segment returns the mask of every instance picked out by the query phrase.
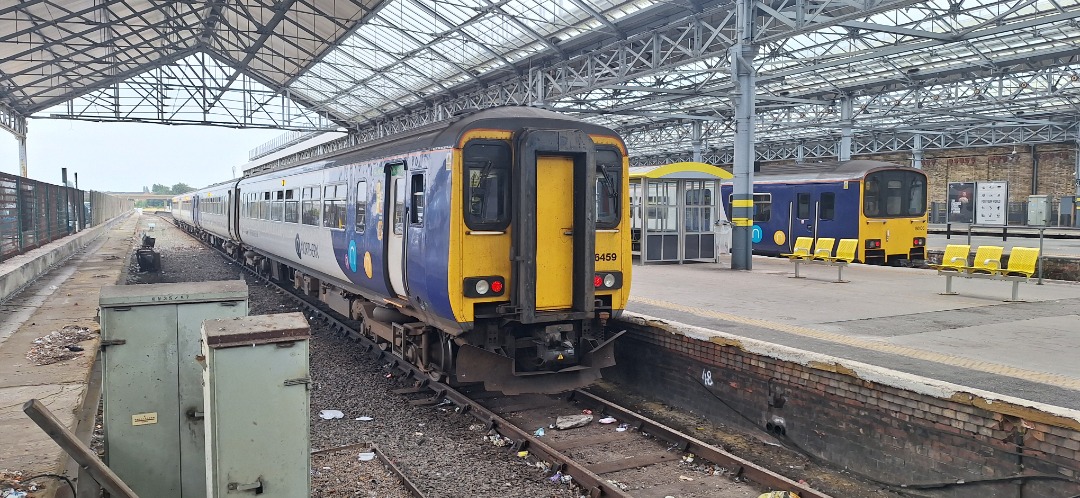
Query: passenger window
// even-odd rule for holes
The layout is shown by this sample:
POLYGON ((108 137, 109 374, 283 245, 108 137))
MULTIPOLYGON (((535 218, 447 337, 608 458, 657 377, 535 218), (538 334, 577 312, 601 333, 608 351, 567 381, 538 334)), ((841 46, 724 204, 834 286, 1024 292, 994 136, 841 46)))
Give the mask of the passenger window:
POLYGON ((396 235, 403 235, 404 211, 405 184, 402 178, 395 178, 393 181, 394 194, 393 219, 393 233, 396 235))
POLYGON ((260 214, 259 218, 263 220, 270 220, 270 212, 271 192, 264 192, 262 195, 262 199, 260 203, 260 214))
POLYGON ((596 229, 614 229, 620 224, 620 209, 622 177, 622 157, 616 150, 606 149, 601 149, 596 152, 597 175, 596 182, 596 229))
POLYGON ((285 204, 284 221, 288 223, 299 223, 299 202, 297 189, 291 189, 286 191, 285 192, 285 204))
MULTIPOLYGON (((772 199, 770 193, 753 193, 753 208, 754 206, 753 219, 754 222, 767 222, 771 220, 771 209, 772 199)), ((728 203, 729 207, 733 205, 733 195, 729 194, 728 203)))
POLYGON ((810 218, 810 193, 799 193, 797 196, 797 212, 796 217, 800 219, 806 219, 810 218))
POLYGON ((410 222, 413 225, 423 225, 425 195, 424 190, 424 174, 413 174, 411 182, 411 199, 410 222))
POLYGON ((357 184, 356 190, 355 213, 355 229, 356 233, 363 233, 366 228, 366 216, 369 194, 366 180, 360 180, 357 184))
POLYGON ((275 192, 274 193, 274 198, 271 209, 271 221, 283 221, 284 211, 284 191, 280 190, 275 192))
POLYGON ((829 192, 821 193, 819 220, 833 220, 835 216, 835 193, 829 192))
POLYGON ((510 224, 510 193, 511 155, 509 145, 504 141, 475 140, 468 143, 463 152, 465 182, 464 203, 464 215, 466 226, 473 230, 503 230, 510 224))
POLYGON ((334 229, 344 229, 346 221, 346 191, 344 183, 337 185, 329 185, 324 187, 323 208, 323 226, 334 229))
POLYGON ((319 210, 321 189, 318 187, 304 187, 302 190, 301 215, 301 222, 306 225, 319 226, 320 219, 319 210))

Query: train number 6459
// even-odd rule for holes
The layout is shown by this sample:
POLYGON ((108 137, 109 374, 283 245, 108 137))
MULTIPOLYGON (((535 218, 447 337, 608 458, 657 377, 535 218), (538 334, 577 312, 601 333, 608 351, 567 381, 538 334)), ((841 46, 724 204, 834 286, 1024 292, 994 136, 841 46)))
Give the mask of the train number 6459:
POLYGON ((595 253, 595 261, 616 261, 618 257, 617 253, 613 252, 607 253, 595 253))

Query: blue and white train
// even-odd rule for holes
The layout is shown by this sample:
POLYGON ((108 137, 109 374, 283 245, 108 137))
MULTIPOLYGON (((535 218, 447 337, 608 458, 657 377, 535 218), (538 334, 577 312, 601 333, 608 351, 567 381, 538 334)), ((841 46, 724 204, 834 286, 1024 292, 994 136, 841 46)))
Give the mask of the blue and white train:
POLYGON ((622 312, 627 302, 631 270, 626 148, 620 137, 610 129, 535 108, 507 107, 475 112, 442 124, 375 142, 343 154, 237 179, 174 198, 175 223, 276 280, 291 283, 349 319, 360 320, 365 334, 437 378, 450 377, 458 382, 484 382, 486 388, 507 393, 560 391, 586 385, 600 377, 599 369, 614 363, 608 320, 622 312))

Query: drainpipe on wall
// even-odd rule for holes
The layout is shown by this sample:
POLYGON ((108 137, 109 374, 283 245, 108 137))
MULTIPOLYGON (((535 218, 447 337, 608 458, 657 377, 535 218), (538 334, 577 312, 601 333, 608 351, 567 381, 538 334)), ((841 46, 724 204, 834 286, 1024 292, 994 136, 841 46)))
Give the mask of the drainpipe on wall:
POLYGON ((1038 157, 1036 153, 1036 144, 1031 145, 1032 166, 1031 189, 1031 195, 1037 195, 1038 193, 1039 162, 1038 157))

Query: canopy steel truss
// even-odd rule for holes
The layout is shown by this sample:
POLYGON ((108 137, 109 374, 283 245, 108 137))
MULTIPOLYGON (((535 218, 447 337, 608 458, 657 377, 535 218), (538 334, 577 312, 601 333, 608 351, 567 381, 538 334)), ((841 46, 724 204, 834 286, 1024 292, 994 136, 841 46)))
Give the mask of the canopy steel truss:
MULTIPOLYGON (((700 122, 703 150, 724 150, 733 140, 730 50, 735 40, 735 3, 729 0, 459 0, 187 0, 162 4, 145 0, 0 0, 0 102, 15 116, 41 115, 87 119, 211 124, 313 130, 348 128, 353 144, 420 127, 469 109, 506 105, 534 105, 577 114, 620 130, 641 160, 692 151, 691 122, 700 122)), ((1080 119, 1080 0, 761 0, 751 3, 753 59, 758 92, 755 130, 769 157, 791 157, 799 144, 831 144, 851 135, 854 154, 881 137, 923 137, 925 148, 937 148, 945 137, 983 136, 973 144, 1069 135, 1080 119)), ((872 147, 906 147, 906 139, 886 140, 872 147)))

